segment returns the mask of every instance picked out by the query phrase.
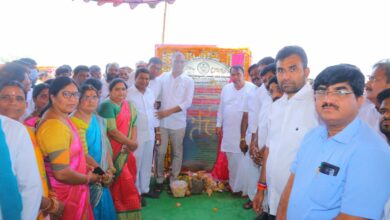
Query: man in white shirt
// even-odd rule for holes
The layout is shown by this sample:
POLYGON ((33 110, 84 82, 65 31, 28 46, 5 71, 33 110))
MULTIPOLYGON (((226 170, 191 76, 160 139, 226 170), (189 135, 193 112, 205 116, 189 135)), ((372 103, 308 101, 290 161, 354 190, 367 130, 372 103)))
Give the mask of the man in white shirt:
MULTIPOLYGON (((244 103, 242 107, 243 115, 241 121, 241 134, 246 134, 242 141, 240 141, 240 145, 244 148, 250 144, 251 136, 250 131, 254 124, 253 122, 257 116, 255 113, 257 110, 258 104, 257 93, 258 89, 262 83, 259 73, 257 64, 253 64, 247 69, 253 85, 252 88, 245 97, 244 103)), ((241 159, 238 163, 237 174, 234 185, 237 191, 242 192, 242 196, 248 195, 248 184, 253 174, 258 172, 258 167, 254 166, 249 154, 250 153, 246 153, 241 159), (253 171, 256 169, 257 171, 253 171)), ((248 209, 252 208, 250 199, 248 202, 244 204, 244 208, 248 209)), ((256 178, 255 182, 258 180, 256 178)))
MULTIPOLYGON (((248 174, 247 177, 248 181, 247 185, 247 189, 249 201, 243 205, 244 209, 248 209, 252 208, 252 201, 256 194, 257 190, 256 186, 258 181, 261 169, 261 160, 264 149, 266 133, 266 128, 265 124, 269 111, 272 101, 271 97, 267 89, 267 85, 264 83, 262 83, 254 92, 250 94, 248 105, 249 114, 249 120, 248 133, 252 136, 248 143, 250 147, 249 150, 249 155, 246 155, 246 160, 245 160, 248 164, 246 168, 248 174)), ((257 76, 260 77, 262 82, 263 82, 263 78, 267 82, 269 81, 268 77, 275 76, 276 67, 274 63, 271 64, 259 67, 260 71, 257 76)), ((250 74, 252 79, 252 74, 250 74)))
POLYGON ((135 71, 133 71, 133 69, 127 66, 124 66, 119 68, 119 78, 122 78, 126 83, 129 89, 131 87, 135 84, 135 71))
POLYGON ((161 79, 161 107, 157 113, 157 116, 160 120, 161 144, 157 151, 157 162, 156 166, 157 170, 157 189, 161 189, 164 178, 164 161, 167 149, 169 139, 171 139, 173 156, 172 161, 172 172, 170 178, 171 182, 177 178, 181 170, 183 154, 183 141, 186 127, 187 109, 191 106, 194 93, 194 80, 184 73, 184 69, 186 61, 184 55, 179 52, 172 54, 172 71, 165 73, 161 79))
POLYGON ((117 63, 110 63, 106 65, 106 68, 105 77, 102 81, 103 86, 102 87, 102 93, 100 98, 100 102, 101 102, 108 97, 109 93, 109 85, 112 80, 119 77, 119 64, 117 63))
POLYGON ((367 82, 365 87, 366 93, 366 98, 364 103, 359 111, 358 117, 364 121, 373 129, 382 136, 383 136, 379 129, 379 125, 380 115, 377 109, 379 109, 379 104, 377 100, 377 97, 380 92, 390 87, 390 60, 384 60, 380 61, 373 65, 373 71, 369 78, 368 82, 367 82))
POLYGON ((160 142, 161 140, 158 122, 155 116, 155 112, 154 107, 155 99, 153 91, 148 88, 150 74, 148 69, 144 68, 136 69, 135 76, 135 85, 134 85, 128 89, 128 99, 135 105, 137 112, 137 138, 139 146, 134 153, 137 164, 137 172, 136 185, 139 193, 143 196, 147 196, 155 198, 159 196, 149 190, 149 186, 151 175, 154 143, 156 141, 160 142), (155 128, 157 133, 155 136, 155 128))
MULTIPOLYGON (((149 88, 154 92, 156 99, 157 103, 161 101, 161 83, 159 79, 160 79, 161 71, 163 63, 162 62, 158 57, 153 57, 149 59, 148 67, 147 67, 150 72, 150 77, 149 88)), ((156 106, 159 107, 161 103, 156 106)))
POLYGON ((269 119, 268 131, 262 171, 258 185, 258 191, 254 199, 253 207, 256 212, 260 212, 262 202, 264 198, 264 189, 268 190, 269 213, 271 220, 275 216, 281 195, 289 177, 290 173, 290 166, 294 159, 299 148, 301 140, 308 131, 318 125, 318 117, 315 110, 313 89, 306 82, 310 71, 307 65, 307 57, 305 52, 300 46, 286 46, 279 51, 276 57, 276 69, 278 82, 284 93, 282 97, 272 104, 269 119))
POLYGON ((241 130, 241 123, 243 116, 246 101, 250 91, 256 87, 253 84, 244 80, 244 69, 240 66, 233 66, 230 70, 230 78, 232 82, 224 86, 221 93, 219 106, 217 116, 216 133, 220 139, 222 135, 221 151, 225 152, 228 160, 229 178, 229 184, 233 193, 242 191, 241 183, 237 180, 239 169, 239 165, 248 149, 246 145, 240 146, 240 142, 245 142, 246 129, 241 130))
MULTIPOLYGON (((18 122, 4 116, 0 115, 1 128, 4 132, 6 145, 0 147, 8 147, 11 164, 12 172, 16 176, 17 186, 18 187, 22 202, 22 207, 21 219, 32 220, 37 219, 42 197, 42 185, 38 169, 33 146, 29 137, 29 135, 25 127, 18 122)), ((0 206, 0 220, 3 220, 2 210, 0 206)), ((6 190, 2 188, 1 190, 6 190)))

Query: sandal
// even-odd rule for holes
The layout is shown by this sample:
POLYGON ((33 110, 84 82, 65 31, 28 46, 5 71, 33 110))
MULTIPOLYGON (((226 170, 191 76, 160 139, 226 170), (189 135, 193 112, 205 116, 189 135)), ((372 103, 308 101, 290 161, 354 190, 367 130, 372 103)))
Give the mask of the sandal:
POLYGON ((243 206, 244 209, 252 209, 253 205, 252 201, 248 200, 243 206))

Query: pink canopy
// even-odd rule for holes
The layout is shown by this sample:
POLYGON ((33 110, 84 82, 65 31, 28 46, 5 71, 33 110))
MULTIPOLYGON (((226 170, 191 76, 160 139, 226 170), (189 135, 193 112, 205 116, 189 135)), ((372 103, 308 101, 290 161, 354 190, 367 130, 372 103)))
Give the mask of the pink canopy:
MULTIPOLYGON (((130 8, 133 9, 139 4, 147 4, 152 8, 154 8, 158 3, 162 2, 166 2, 170 4, 173 4, 175 0, 93 0, 91 1, 96 1, 99 6, 104 4, 107 3, 112 3, 114 7, 124 3, 125 4, 129 4, 130 8)), ((89 2, 91 0, 84 0, 85 2, 89 2)))

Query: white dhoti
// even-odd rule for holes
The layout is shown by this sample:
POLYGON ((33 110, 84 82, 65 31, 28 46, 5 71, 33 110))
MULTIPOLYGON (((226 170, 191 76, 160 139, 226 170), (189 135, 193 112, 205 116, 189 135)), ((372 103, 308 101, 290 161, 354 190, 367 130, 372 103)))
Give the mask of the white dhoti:
POLYGON ((228 160, 229 178, 229 184, 232 190, 232 192, 239 192, 243 189, 238 188, 240 187, 236 185, 238 176, 239 169, 239 164, 243 162, 242 161, 244 157, 243 153, 236 153, 226 152, 227 160, 228 160))

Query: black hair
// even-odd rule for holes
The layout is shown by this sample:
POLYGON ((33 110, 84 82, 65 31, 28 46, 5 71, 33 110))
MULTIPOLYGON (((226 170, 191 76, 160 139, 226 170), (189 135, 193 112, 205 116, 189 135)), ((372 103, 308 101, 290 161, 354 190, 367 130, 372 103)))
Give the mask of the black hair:
POLYGON ((243 67, 240 65, 235 65, 231 67, 229 72, 231 73, 232 70, 239 70, 244 74, 245 73, 243 67))
POLYGON ((56 76, 66 74, 68 73, 71 74, 72 70, 65 66, 61 66, 59 67, 55 70, 55 74, 56 76))
POLYGON ((147 73, 150 77, 150 71, 146 68, 138 68, 135 73, 135 79, 142 73, 147 73))
POLYGON ((66 64, 65 64, 63 65, 62 66, 62 67, 68 69, 70 74, 72 71, 72 67, 70 65, 66 64))
POLYGON ((96 65, 93 65, 89 67, 89 69, 90 73, 101 72, 101 68, 100 67, 96 65))
POLYGON ((9 62, 11 63, 6 63, 0 70, 0 82, 11 81, 19 81, 17 82, 23 83, 24 80, 26 80, 26 74, 28 74, 29 70, 24 66, 18 63, 14 62, 9 62))
POLYGON ((259 60, 257 64, 260 66, 261 65, 268 65, 275 62, 275 59, 269 56, 268 56, 266 57, 265 57, 260 60, 259 60))
POLYGON ((270 85, 273 83, 275 83, 279 85, 278 82, 277 78, 278 77, 274 76, 270 78, 266 86, 267 90, 269 90, 270 85))
POLYGON ((84 83, 80 88, 80 100, 81 100, 83 96, 84 96, 87 91, 91 90, 95 91, 96 95, 99 95, 97 94, 98 90, 91 84, 84 83))
POLYGON ((386 89, 380 92, 377 96, 377 100, 380 105, 385 99, 390 98, 390 88, 389 88, 387 89, 386 89))
POLYGON ((89 68, 87 66, 83 65, 80 65, 76 67, 73 72, 75 77, 76 76, 80 73, 83 72, 89 72, 89 68))
POLYGON ((301 59, 301 60, 303 67, 303 68, 307 68, 308 61, 307 56, 304 50, 304 49, 299 46, 288 46, 284 47, 280 50, 279 51, 276 56, 276 61, 279 61, 284 59, 294 54, 298 55, 301 59))
MULTIPOLYGON (((72 79, 68 77, 59 77, 55 79, 54 80, 50 86, 49 89, 49 96, 54 95, 52 96, 57 96, 60 91, 67 86, 71 84, 74 84, 76 87, 78 91, 79 89, 79 88, 76 82, 72 79)), ((51 99, 49 99, 49 105, 51 105, 51 99)))
POLYGON ((150 57, 148 64, 153 64, 151 63, 155 64, 162 65, 163 63, 160 58, 156 57, 152 57, 151 59, 150 57))
POLYGON ((50 108, 52 107, 52 102, 50 97, 51 95, 56 96, 57 96, 60 91, 67 86, 71 84, 75 85, 78 91, 79 91, 79 88, 77 84, 74 80, 70 78, 65 76, 60 76, 62 77, 55 78, 49 85, 49 102, 39 115, 39 117, 42 117, 45 112, 50 108))
POLYGON ((26 90, 25 92, 24 87, 20 82, 13 80, 11 81, 6 81, 0 84, 0 91, 1 91, 6 87, 18 87, 23 92, 25 100, 27 96, 26 90))
POLYGON ((123 79, 119 78, 116 78, 110 82, 109 87, 109 91, 113 91, 111 90, 117 85, 115 84, 122 83, 124 84, 126 89, 128 88, 127 84, 126 83, 123 79))
POLYGON ((384 68, 386 77, 387 78, 386 82, 389 83, 390 83, 390 59, 387 59, 379 61, 373 65, 373 69, 382 68, 384 68))
POLYGON ((94 78, 89 78, 82 84, 89 84, 95 87, 96 90, 98 91, 102 90, 102 86, 103 86, 101 81, 94 78))
POLYGON ((29 68, 34 68, 37 64, 37 63, 34 59, 28 58, 22 58, 13 62, 16 62, 25 66, 29 68))
POLYGON ((43 90, 48 89, 49 89, 50 85, 49 87, 49 84, 45 83, 43 83, 36 85, 33 89, 32 96, 35 100, 43 90))
POLYGON ((269 64, 262 69, 260 73, 261 76, 263 76, 267 74, 267 73, 271 71, 271 72, 275 74, 276 72, 276 64, 274 63, 270 63, 272 64, 269 64))
POLYGON ((252 64, 248 69, 248 73, 250 73, 253 69, 258 67, 258 64, 252 64))
POLYGON ((338 64, 340 65, 335 65, 327 67, 322 71, 319 74, 315 79, 313 85, 313 89, 318 91, 318 87, 322 85, 327 87, 334 84, 339 83, 346 83, 350 85, 356 97, 359 97, 363 95, 365 83, 364 82, 365 79, 363 74, 359 68, 353 65, 349 64, 338 64))
POLYGON ((49 79, 43 82, 47 84, 50 86, 54 80, 55 79, 49 79))

